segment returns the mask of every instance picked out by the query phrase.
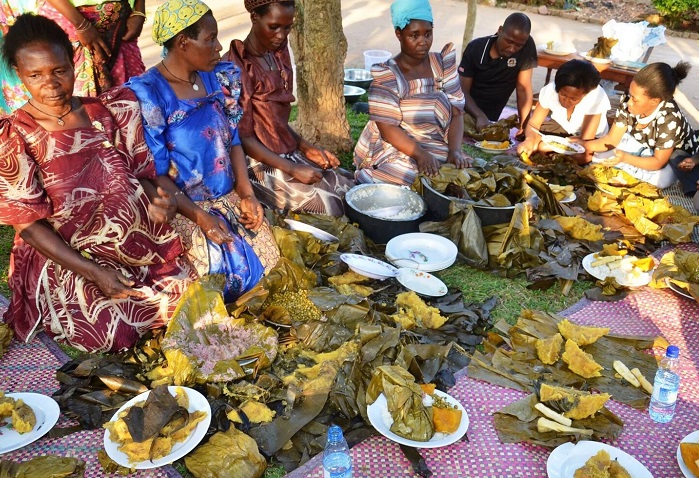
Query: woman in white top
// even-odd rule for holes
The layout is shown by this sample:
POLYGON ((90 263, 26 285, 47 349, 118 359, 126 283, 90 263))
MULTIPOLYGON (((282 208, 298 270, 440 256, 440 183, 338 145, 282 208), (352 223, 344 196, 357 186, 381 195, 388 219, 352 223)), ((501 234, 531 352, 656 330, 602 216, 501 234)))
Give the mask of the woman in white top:
POLYGON ((604 90, 599 86, 600 75, 597 69, 588 61, 574 59, 563 64, 556 74, 554 82, 543 87, 539 94, 539 101, 525 129, 525 140, 517 148, 518 153, 548 152, 552 150, 542 141, 538 131, 567 136, 574 136, 586 140, 605 135, 608 129, 606 118, 607 111, 611 108, 610 102, 604 90), (545 122, 548 115, 552 121, 545 122))

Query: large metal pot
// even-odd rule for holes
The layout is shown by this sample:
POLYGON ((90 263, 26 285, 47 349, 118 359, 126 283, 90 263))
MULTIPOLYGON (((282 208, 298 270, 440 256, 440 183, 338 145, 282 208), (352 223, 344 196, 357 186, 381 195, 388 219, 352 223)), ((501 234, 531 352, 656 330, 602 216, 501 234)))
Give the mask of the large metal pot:
MULTIPOLYGON (((471 202, 461 199, 446 196, 432 188, 429 180, 423 177, 421 179, 423 187, 423 194, 432 218, 436 221, 443 221, 449 216, 450 202, 458 202, 465 205, 471 202)), ((514 213, 514 206, 498 207, 484 206, 473 204, 474 210, 481 220, 481 226, 487 226, 496 224, 509 223, 514 213)))
POLYGON ((350 189, 345 196, 345 202, 347 203, 346 214, 352 221, 356 222, 368 237, 377 243, 384 244, 394 237, 406 233, 419 231, 419 226, 427 210, 427 205, 421 196, 408 188, 389 184, 361 184, 350 189))

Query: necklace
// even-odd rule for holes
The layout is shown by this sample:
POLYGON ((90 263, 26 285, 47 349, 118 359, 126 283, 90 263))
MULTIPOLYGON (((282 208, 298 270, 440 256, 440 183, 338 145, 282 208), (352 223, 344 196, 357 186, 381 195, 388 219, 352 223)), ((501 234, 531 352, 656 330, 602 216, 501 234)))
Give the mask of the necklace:
POLYGON ((28 100, 29 105, 33 107, 36 110, 43 114, 57 119, 57 124, 60 126, 64 126, 66 122, 62 119, 73 111, 73 104, 71 98, 68 111, 61 115, 55 115, 42 110, 33 104, 31 100, 28 100))
POLYGON ((270 71, 278 70, 283 81, 283 86, 286 91, 288 88, 288 80, 289 76, 283 66, 278 63, 277 58, 274 54, 268 51, 261 55, 258 50, 253 46, 251 42, 248 37, 244 42, 249 49, 252 54, 258 58, 262 58, 265 64, 266 64, 270 71), (269 58, 271 55, 271 59, 269 58))
POLYGON ((196 71, 195 72, 194 71, 195 77, 194 81, 187 80, 180 78, 172 73, 168 68, 164 62, 165 61, 161 61, 161 63, 165 69, 174 79, 187 83, 191 85, 194 91, 199 91, 199 87, 196 83, 197 77, 198 75, 196 71))

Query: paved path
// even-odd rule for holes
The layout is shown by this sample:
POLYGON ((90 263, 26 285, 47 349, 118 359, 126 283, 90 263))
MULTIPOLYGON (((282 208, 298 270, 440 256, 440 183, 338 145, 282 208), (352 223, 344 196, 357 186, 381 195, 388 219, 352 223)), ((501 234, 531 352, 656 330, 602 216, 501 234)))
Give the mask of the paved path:
MULTIPOLYGON (((342 0, 343 10, 343 28, 349 44, 345 65, 349 67, 364 67, 363 50, 380 49, 397 52, 398 46, 390 21, 390 0, 342 0)), ((649 61, 664 61, 672 65, 683 59, 695 66, 681 86, 677 97, 680 104, 695 128, 699 128, 699 41, 667 36, 668 43, 655 48, 649 61)), ((589 50, 601 33, 601 26, 557 17, 532 14, 533 35, 538 44, 553 41, 570 43, 579 51, 589 50)), ((431 0, 435 21, 435 36, 433 50, 437 50, 451 40, 461 50, 461 40, 465 23, 466 3, 456 0, 431 0)), ((249 30, 249 16, 240 0, 207 0, 219 23, 219 37, 225 49, 233 38, 243 38, 249 30)), ((479 5, 475 36, 483 36, 495 32, 512 10, 479 5)), ((141 44, 146 65, 151 66, 159 60, 160 50, 150 39, 150 22, 147 22, 141 44)), ((545 69, 537 68, 534 75, 534 90, 538 91, 544 85, 545 69)), ((148 10, 150 20, 155 5, 148 10)))

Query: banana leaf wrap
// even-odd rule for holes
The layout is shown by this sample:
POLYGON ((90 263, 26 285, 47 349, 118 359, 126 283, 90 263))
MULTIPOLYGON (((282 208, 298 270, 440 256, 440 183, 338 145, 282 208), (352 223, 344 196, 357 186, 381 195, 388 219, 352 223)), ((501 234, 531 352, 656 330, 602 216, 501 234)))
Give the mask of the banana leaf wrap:
POLYGON ((14 333, 12 329, 8 325, 4 323, 0 323, 0 358, 3 356, 5 351, 9 346, 12 340, 14 333))
POLYGON ((53 455, 45 455, 19 463, 13 462, 9 460, 0 460, 0 478, 7 478, 79 478, 84 476, 85 466, 85 462, 77 458, 62 457, 53 455))
POLYGON ((507 406, 493 414, 493 422, 501 442, 508 443, 528 442, 550 448, 554 448, 569 441, 577 441, 581 439, 593 439, 597 440, 604 439, 614 440, 619 437, 623 427, 623 421, 611 411, 604 407, 592 417, 573 421, 572 428, 593 430, 594 434, 590 437, 583 437, 579 434, 548 431, 540 432, 537 428, 537 420, 543 416, 533 407, 538 401, 536 394, 532 394, 507 406))
POLYGON ((392 432, 404 438, 416 441, 429 441, 434 434, 431 412, 423 405, 422 400, 423 393, 421 387, 415 383, 415 378, 406 370, 399 366, 381 366, 376 369, 366 392, 366 398, 367 404, 373 404, 381 393, 385 395, 387 402, 387 409, 393 419, 393 423, 390 428, 392 432))
POLYGON ((699 252, 680 249, 667 252, 663 255, 658 266, 654 271, 650 287, 659 288, 669 287, 670 282, 691 295, 695 300, 699 301, 699 252))
POLYGON ((192 385, 196 383, 223 382, 245 377, 246 373, 238 361, 244 358, 257 357, 257 367, 268 367, 276 357, 278 336, 275 330, 256 322, 249 322, 229 316, 221 294, 223 277, 211 274, 190 285, 179 303, 167 327, 162 343, 162 350, 167 360, 168 368, 175 385, 192 385))
POLYGON ((567 365, 560 359, 552 365, 546 365, 538 358, 535 345, 537 339, 545 339, 559 332, 557 324, 565 318, 554 314, 524 310, 515 326, 510 326, 502 321, 496 324, 497 336, 484 342, 484 353, 475 352, 468 367, 468 373, 470 377, 511 388, 533 392, 536 388, 536 383, 541 381, 582 390, 597 391, 611 394, 614 400, 641 410, 646 408, 650 401, 650 395, 641 388, 637 388, 617 376, 613 366, 614 360, 621 360, 630 370, 637 367, 648 380, 652 380, 657 369, 657 363, 654 356, 644 352, 655 346, 661 339, 650 337, 626 336, 611 334, 602 337, 593 344, 584 347, 585 352, 592 355, 595 361, 603 367, 600 377, 585 379, 570 371, 567 365))
POLYGON ((200 446, 193 452, 184 458, 186 469, 196 478, 260 478, 264 473, 267 467, 266 460, 259 452, 256 442, 248 435, 234 428, 230 428, 228 431, 215 433, 206 444, 200 446))

